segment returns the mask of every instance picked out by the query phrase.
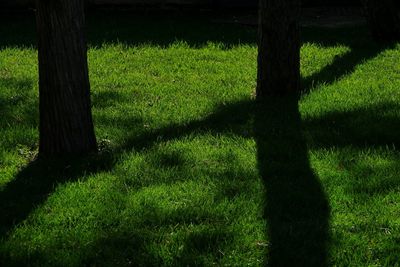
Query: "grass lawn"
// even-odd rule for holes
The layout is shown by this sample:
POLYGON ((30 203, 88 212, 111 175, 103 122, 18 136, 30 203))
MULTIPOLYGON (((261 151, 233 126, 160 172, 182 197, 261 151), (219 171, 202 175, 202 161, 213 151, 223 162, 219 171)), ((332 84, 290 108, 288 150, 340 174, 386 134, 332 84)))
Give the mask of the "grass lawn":
POLYGON ((34 20, 31 14, 1 15, 0 23, 0 266, 261 266, 281 261, 287 266, 400 266, 400 44, 379 45, 370 40, 366 28, 304 28, 301 67, 305 92, 300 98, 271 99, 264 103, 255 103, 253 98, 256 82, 256 29, 234 24, 215 24, 209 15, 185 16, 147 15, 102 12, 88 16, 90 80, 96 133, 100 146, 100 154, 82 159, 44 160, 33 161, 38 147, 38 94, 34 20))

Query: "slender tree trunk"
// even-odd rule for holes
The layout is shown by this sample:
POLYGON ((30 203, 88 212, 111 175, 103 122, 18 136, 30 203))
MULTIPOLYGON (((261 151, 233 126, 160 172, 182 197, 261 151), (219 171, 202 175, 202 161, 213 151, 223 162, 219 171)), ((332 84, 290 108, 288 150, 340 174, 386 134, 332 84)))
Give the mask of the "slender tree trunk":
POLYGON ((399 0, 363 0, 363 2, 367 19, 373 38, 379 41, 387 41, 400 40, 400 15, 398 6, 395 2, 399 0))
POLYGON ((259 44, 258 67, 257 99, 261 99, 267 95, 283 95, 294 92, 300 92, 300 15, 301 7, 300 0, 260 0, 259 15, 259 44))
POLYGON ((73 154, 84 154, 95 151, 97 148, 91 112, 90 89, 88 74, 87 53, 86 40, 84 34, 84 0, 37 0, 37 12, 39 71, 40 125, 40 143, 39 154, 43 156, 73 154))

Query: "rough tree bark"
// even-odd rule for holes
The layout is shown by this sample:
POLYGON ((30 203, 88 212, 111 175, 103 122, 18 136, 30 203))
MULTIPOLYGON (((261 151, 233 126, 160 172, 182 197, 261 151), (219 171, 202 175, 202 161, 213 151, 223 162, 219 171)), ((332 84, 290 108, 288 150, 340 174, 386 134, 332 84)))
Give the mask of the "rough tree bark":
POLYGON ((378 41, 389 41, 400 40, 400 15, 398 5, 395 0, 363 0, 363 2, 367 19, 373 38, 378 41))
POLYGON ((90 86, 88 74, 87 53, 86 41, 84 33, 84 0, 37 0, 37 13, 39 72, 39 97, 40 123, 39 127, 40 135, 39 155, 43 156, 77 154, 84 154, 95 151, 97 147, 94 131, 91 111, 90 86))
POLYGON ((259 13, 259 44, 257 90, 257 98, 261 100, 264 96, 273 95, 282 95, 300 91, 300 15, 301 7, 300 0, 260 0, 259 13))

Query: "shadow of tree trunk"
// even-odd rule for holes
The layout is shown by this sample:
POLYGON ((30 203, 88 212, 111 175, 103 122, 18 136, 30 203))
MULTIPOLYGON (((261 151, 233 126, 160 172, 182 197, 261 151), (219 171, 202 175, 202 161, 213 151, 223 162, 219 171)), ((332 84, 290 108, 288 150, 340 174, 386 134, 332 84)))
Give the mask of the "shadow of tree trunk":
POLYGON ((302 87, 302 93, 305 94, 315 87, 317 87, 322 84, 332 84, 345 76, 353 73, 359 65, 378 56, 379 54, 388 49, 392 49, 396 46, 395 42, 376 43, 369 37, 367 28, 363 27, 356 27, 352 28, 324 29, 313 28, 312 30, 308 29, 303 29, 303 43, 311 42, 319 45, 322 47, 330 47, 340 45, 348 47, 351 51, 341 56, 335 56, 333 62, 327 65, 317 72, 310 76, 302 79, 301 83, 302 87), (349 38, 349 36, 354 36, 354 38, 349 38), (312 35, 310 31, 314 32, 312 35))
POLYGON ((112 158, 108 155, 92 155, 87 157, 69 158, 39 159, 34 160, 21 170, 12 181, 5 186, 0 192, 0 241, 4 240, 11 233, 12 229, 28 218, 34 209, 43 204, 59 185, 69 182, 73 182, 83 175, 97 172, 109 168, 112 164, 112 158))
POLYGON ((310 166, 307 145, 302 134, 302 126, 297 97, 283 97, 281 98, 271 98, 265 101, 257 103, 254 127, 254 131, 257 148, 258 169, 265 186, 265 206, 264 213, 268 228, 267 239, 269 240, 268 255, 265 262, 267 266, 327 266, 327 245, 329 238, 328 228, 329 224, 329 204, 319 181, 310 166))

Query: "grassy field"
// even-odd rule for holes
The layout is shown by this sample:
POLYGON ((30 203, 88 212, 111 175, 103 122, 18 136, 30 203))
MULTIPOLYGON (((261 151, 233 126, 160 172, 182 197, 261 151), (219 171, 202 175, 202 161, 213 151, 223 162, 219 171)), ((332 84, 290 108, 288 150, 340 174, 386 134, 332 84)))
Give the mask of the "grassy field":
POLYGON ((38 145, 38 94, 34 20, 30 14, 0 16, 0 266, 262 266, 266 264, 286 266, 400 266, 400 44, 374 44, 364 27, 335 29, 303 28, 302 68, 304 94, 299 98, 270 99, 265 103, 256 103, 253 98, 256 82, 256 29, 235 24, 216 24, 210 15, 183 16, 110 13, 93 13, 88 19, 90 76, 92 88, 93 112, 100 153, 83 159, 34 160, 38 145))

